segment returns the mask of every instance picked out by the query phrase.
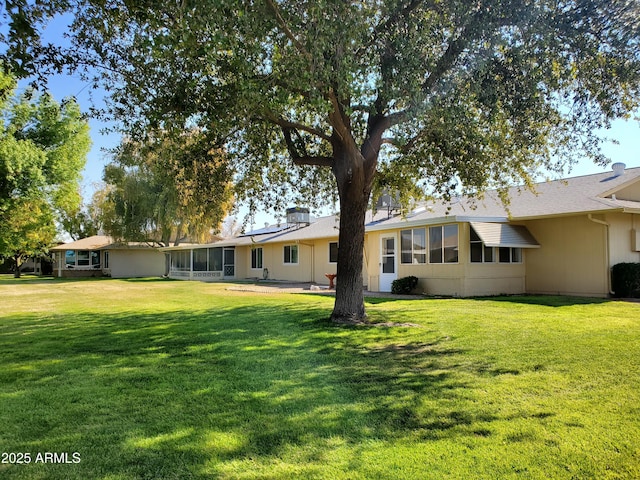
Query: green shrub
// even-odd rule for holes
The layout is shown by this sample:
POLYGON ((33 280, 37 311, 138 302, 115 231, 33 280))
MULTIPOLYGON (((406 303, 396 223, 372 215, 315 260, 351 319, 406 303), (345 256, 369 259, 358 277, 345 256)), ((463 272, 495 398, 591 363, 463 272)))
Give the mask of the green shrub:
POLYGON ((417 285, 418 283, 418 278, 414 276, 402 277, 404 278, 397 279, 392 282, 392 288, 391 290, 393 294, 410 294, 417 285))
POLYGON ((614 292, 614 296, 620 298, 624 297, 631 298, 640 298, 640 263, 620 263, 612 266, 612 289, 614 292))

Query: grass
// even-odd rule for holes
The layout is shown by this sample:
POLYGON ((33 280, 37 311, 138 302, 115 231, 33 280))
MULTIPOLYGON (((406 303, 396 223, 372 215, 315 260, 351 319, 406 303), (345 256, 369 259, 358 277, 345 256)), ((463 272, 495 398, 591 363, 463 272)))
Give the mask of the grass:
POLYGON ((309 295, 265 295, 227 291, 226 285, 154 280, 135 281, 91 279, 73 281, 0 278, 0 452, 29 452, 31 464, 0 464, 0 477, 8 479, 273 479, 304 478, 349 479, 640 478, 640 304, 560 297, 527 297, 409 300, 371 299, 367 306, 372 322, 416 323, 419 327, 349 327, 328 324, 332 298, 309 295), (35 463, 37 453, 78 453, 79 463, 35 463))

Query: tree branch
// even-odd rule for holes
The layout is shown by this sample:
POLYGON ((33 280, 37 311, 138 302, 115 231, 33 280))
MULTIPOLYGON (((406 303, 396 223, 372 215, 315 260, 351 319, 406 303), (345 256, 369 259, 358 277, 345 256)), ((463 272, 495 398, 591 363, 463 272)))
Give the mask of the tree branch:
MULTIPOLYGON (((380 33, 388 31, 397 23, 426 2, 423 0, 412 0, 403 8, 399 9, 392 13, 386 21, 376 26, 372 33, 371 40, 357 50, 358 55, 362 54, 375 43, 380 33)), ((438 5, 434 2, 430 2, 432 3, 431 7, 438 5)))
MULTIPOLYGON (((483 10, 478 10, 464 26, 457 37, 451 41, 442 55, 437 62, 434 68, 422 85, 422 90, 425 95, 428 94, 438 81, 448 72, 449 72, 464 50, 475 37, 472 33, 481 21, 482 23, 483 10)), ((412 106, 404 110, 387 115, 390 126, 397 125, 406 121, 410 118, 410 112, 416 106, 412 106)))
POLYGON ((299 130, 304 131, 321 139, 330 142, 331 140, 331 136, 325 133, 320 130, 301 123, 289 121, 276 115, 274 113, 267 110, 264 110, 265 119, 279 126, 284 129, 299 130))
POLYGON ((312 56, 306 49, 304 46, 293 33, 288 26, 281 14, 277 6, 273 0, 266 0, 266 3, 273 13, 278 23, 287 37, 293 43, 297 50, 301 53, 310 61, 312 60, 312 56))
POLYGON ((291 128, 282 127, 284 137, 287 148, 292 158, 294 164, 299 165, 308 165, 328 167, 332 167, 334 162, 333 157, 317 156, 313 156, 309 155, 303 145, 304 152, 300 153, 291 136, 292 130, 297 136, 301 143, 303 141, 298 131, 291 128))

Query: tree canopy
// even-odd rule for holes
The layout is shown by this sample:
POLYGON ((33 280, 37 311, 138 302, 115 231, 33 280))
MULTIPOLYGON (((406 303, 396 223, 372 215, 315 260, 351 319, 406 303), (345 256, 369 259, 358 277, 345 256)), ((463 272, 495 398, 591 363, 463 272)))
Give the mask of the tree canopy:
POLYGON ((110 112, 134 138, 144 137, 145 132, 200 126, 227 147, 236 175, 237 196, 243 200, 281 209, 295 191, 295 198, 315 205, 338 194, 341 214, 337 296, 333 314, 335 320, 358 320, 365 316, 361 286, 364 216, 371 196, 384 190, 439 195, 474 194, 515 183, 530 184, 534 174, 542 169, 558 172, 585 156, 604 163, 596 130, 637 109, 640 86, 639 3, 635 0, 451 0, 352 0, 220 0, 175 2, 131 1, 97 2, 89 0, 72 3, 75 13, 73 63, 102 66, 100 82, 105 80, 111 91, 110 112))
POLYGON ((211 233, 218 231, 222 222, 232 206, 231 173, 224 150, 212 147, 205 133, 193 130, 173 136, 166 132, 158 132, 142 143, 126 139, 115 152, 113 160, 105 167, 104 175, 105 187, 95 198, 93 208, 99 212, 99 218, 105 232, 117 239, 149 242, 167 246, 172 242, 177 246, 186 236, 192 241, 204 241, 211 237, 211 233))
POLYGON ((69 212, 77 209, 81 200, 79 193, 79 180, 90 146, 89 127, 74 100, 67 100, 60 104, 47 94, 41 95, 32 101, 33 92, 28 91, 18 98, 14 97, 15 82, 11 77, 0 73, 0 110, 2 117, 0 124, 0 255, 14 259, 17 275, 21 263, 25 257, 45 253, 56 235, 56 221, 69 212))

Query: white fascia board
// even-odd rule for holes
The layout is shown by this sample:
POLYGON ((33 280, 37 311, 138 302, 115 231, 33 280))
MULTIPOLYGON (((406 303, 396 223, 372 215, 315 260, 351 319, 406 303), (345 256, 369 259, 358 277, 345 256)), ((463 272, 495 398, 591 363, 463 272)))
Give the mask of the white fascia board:
POLYGON ((425 219, 407 219, 404 221, 400 221, 369 226, 364 227, 366 232, 401 229, 415 227, 435 225, 457 223, 467 223, 472 221, 481 222, 505 223, 510 220, 506 217, 478 217, 453 215, 454 216, 444 216, 425 219))

